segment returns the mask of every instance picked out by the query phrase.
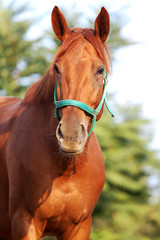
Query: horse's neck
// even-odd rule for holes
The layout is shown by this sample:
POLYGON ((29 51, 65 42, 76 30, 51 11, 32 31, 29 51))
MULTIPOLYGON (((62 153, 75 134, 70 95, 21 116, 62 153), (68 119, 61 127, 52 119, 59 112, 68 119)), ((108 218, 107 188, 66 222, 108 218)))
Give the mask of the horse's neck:
POLYGON ((53 94, 56 80, 54 79, 52 71, 51 72, 50 67, 47 72, 42 76, 42 78, 31 86, 26 93, 23 100, 23 104, 30 104, 35 103, 37 104, 47 102, 53 102, 53 94))

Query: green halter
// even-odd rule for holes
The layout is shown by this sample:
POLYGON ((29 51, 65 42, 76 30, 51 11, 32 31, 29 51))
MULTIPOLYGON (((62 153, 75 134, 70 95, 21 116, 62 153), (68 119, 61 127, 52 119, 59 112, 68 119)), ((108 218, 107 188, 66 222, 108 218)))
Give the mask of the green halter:
POLYGON ((57 82, 56 84, 54 92, 54 96, 55 112, 55 118, 56 116, 58 123, 60 120, 58 112, 58 108, 64 107, 67 106, 73 106, 81 109, 88 113, 92 116, 92 123, 88 136, 89 137, 94 128, 96 122, 96 118, 98 114, 99 114, 104 102, 105 102, 106 106, 112 117, 114 117, 114 115, 110 108, 108 104, 106 95, 107 91, 108 76, 107 75, 106 69, 104 66, 104 72, 103 77, 104 81, 103 88, 103 92, 102 97, 98 106, 96 109, 94 109, 83 103, 79 101, 75 100, 71 100, 69 99, 57 101, 57 82))

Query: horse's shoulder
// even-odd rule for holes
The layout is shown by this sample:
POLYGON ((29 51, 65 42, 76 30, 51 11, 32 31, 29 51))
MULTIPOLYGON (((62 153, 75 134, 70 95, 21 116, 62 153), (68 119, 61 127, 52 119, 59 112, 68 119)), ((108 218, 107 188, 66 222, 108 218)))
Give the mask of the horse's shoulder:
POLYGON ((104 162, 103 157, 103 156, 101 148, 98 140, 94 132, 92 132, 91 138, 89 142, 89 146, 90 150, 91 151, 93 155, 99 156, 99 159, 103 160, 104 162))
POLYGON ((92 132, 89 143, 88 149, 90 156, 90 164, 92 165, 92 169, 94 172, 97 181, 99 176, 99 181, 103 183, 105 179, 105 169, 104 160, 101 148, 97 138, 94 132, 92 132))

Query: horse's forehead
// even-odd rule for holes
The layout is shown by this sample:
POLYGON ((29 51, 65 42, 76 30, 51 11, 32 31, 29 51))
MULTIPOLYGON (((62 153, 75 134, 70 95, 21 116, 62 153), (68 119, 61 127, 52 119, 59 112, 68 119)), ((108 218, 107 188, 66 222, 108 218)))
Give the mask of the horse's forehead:
POLYGON ((65 56, 67 60, 70 59, 75 61, 76 60, 80 62, 80 61, 84 62, 82 61, 90 60, 90 61, 94 60, 99 59, 99 57, 96 51, 92 45, 92 44, 87 41, 88 40, 82 39, 84 40, 77 40, 75 41, 70 45, 66 51, 66 52, 65 56))

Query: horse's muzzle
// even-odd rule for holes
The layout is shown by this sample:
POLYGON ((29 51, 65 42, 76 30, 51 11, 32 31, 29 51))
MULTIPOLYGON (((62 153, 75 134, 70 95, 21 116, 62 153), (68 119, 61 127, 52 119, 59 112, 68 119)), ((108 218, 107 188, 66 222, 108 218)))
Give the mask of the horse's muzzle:
POLYGON ((82 153, 84 149, 85 144, 87 140, 88 133, 87 132, 87 128, 84 124, 74 123, 73 125, 72 121, 68 123, 64 122, 61 120, 58 125, 56 132, 56 136, 58 140, 59 145, 62 152, 69 155, 73 155, 82 153))

